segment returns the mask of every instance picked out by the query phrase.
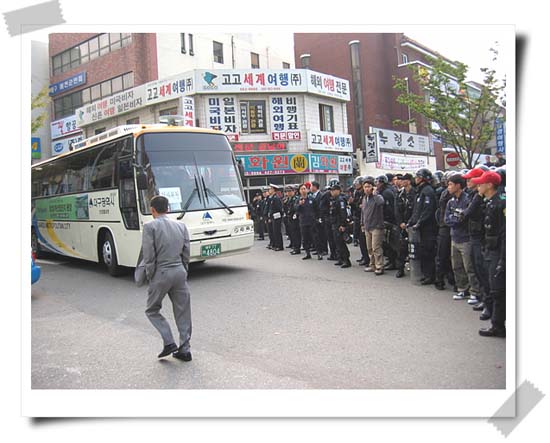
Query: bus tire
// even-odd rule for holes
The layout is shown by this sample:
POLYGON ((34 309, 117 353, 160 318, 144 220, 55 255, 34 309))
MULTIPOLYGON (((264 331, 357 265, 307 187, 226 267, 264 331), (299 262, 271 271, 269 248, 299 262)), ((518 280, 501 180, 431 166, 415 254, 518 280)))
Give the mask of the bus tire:
POLYGON ((100 246, 101 260, 111 276, 119 276, 123 274, 123 268, 117 264, 118 262, 116 250, 112 235, 108 230, 101 237, 100 246))
POLYGON ((34 228, 31 228, 31 248, 33 253, 34 253, 36 258, 41 258, 43 254, 42 253, 38 240, 38 237, 34 228))

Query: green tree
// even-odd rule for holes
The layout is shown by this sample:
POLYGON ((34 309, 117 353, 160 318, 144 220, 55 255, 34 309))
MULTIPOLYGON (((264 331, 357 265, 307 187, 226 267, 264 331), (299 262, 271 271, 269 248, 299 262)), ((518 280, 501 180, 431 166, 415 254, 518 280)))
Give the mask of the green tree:
MULTIPOLYGON (((40 90, 40 91, 36 96, 32 97, 31 104, 31 111, 34 111, 36 109, 40 109, 45 107, 49 104, 50 100, 48 93, 48 87, 46 86, 40 90)), ((47 112, 45 111, 36 116, 31 119, 31 134, 35 134, 42 126, 44 122, 47 117, 47 112)))
MULTIPOLYGON (((495 133, 495 119, 498 117, 504 120, 505 92, 506 80, 497 80, 495 70, 487 68, 480 69, 484 76, 483 84, 477 86, 481 91, 469 85, 466 78, 468 66, 459 62, 451 64, 439 58, 429 57, 430 69, 420 65, 410 65, 414 81, 420 86, 422 94, 409 93, 406 80, 394 77, 394 88, 401 92, 397 99, 399 103, 409 106, 411 111, 425 117, 428 131, 441 138, 445 146, 452 147, 459 156, 467 168, 475 167, 476 160, 484 151, 495 133)), ((395 124, 408 124, 417 121, 413 118, 406 121, 396 119, 395 124)), ((495 62, 498 55, 497 50, 491 49, 495 62)))

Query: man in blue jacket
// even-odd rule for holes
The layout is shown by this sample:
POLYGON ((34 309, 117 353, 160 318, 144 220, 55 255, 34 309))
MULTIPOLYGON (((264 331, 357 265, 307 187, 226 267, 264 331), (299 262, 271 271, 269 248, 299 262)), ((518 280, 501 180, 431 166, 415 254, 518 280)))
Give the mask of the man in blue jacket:
POLYGON ((470 200, 464 190, 466 186, 466 182, 462 175, 456 174, 448 178, 448 192, 454 196, 447 204, 445 215, 445 222, 451 229, 451 260, 458 293, 453 296, 453 300, 463 300, 469 297, 470 294, 480 300, 479 282, 477 278, 472 258, 471 246, 469 228, 469 222, 466 218, 464 213, 470 204, 470 200))

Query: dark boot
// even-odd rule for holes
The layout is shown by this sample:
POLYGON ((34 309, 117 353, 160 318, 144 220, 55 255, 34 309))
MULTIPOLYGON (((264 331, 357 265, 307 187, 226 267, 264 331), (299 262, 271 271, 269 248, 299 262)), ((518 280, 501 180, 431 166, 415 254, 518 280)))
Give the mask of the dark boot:
POLYGON ((306 256, 301 259, 304 260, 311 259, 311 255, 309 251, 310 250, 306 250, 306 256))

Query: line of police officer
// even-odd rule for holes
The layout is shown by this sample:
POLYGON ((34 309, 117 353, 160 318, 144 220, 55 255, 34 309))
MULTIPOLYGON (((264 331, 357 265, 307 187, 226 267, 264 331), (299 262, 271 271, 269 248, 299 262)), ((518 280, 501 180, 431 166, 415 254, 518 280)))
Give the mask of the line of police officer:
MULTIPOLYGON (((459 221, 467 231, 480 294, 473 298, 475 311, 483 311, 481 320, 492 320, 492 327, 480 330, 480 335, 505 337, 505 167, 497 168, 480 167, 469 171, 432 172, 426 168, 419 169, 415 174, 387 174, 376 177, 357 177, 345 195, 335 179, 321 192, 318 182, 306 183, 299 186, 286 186, 284 199, 279 197, 280 188, 273 184, 263 190, 263 197, 257 194, 252 205, 260 241, 263 240, 266 226, 270 240, 267 248, 277 251, 284 250, 281 227, 284 223, 291 255, 299 255, 302 246, 306 254, 302 259, 310 259, 313 252, 320 261, 326 255, 343 269, 351 267, 348 245, 353 241, 361 249, 360 265, 369 267, 370 263, 365 234, 361 228, 361 212, 365 199, 363 182, 375 182, 377 194, 384 198, 384 232, 383 251, 387 261, 384 270, 397 270, 396 278, 405 276, 405 263, 413 257, 419 261, 422 277, 418 282, 423 285, 435 284, 436 289, 445 289, 445 277, 457 292, 451 260, 451 228, 445 221, 445 214, 455 197, 446 189, 449 178, 463 175, 476 185, 465 189, 468 200, 467 208, 458 215, 459 221)), ((454 300, 466 299, 467 290, 454 294, 454 300)))

